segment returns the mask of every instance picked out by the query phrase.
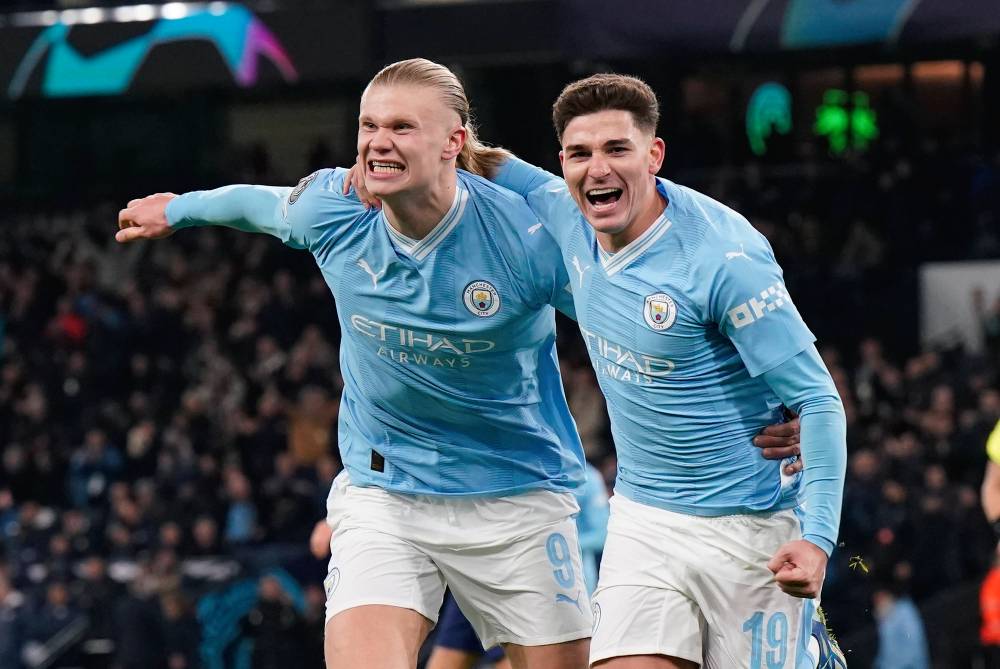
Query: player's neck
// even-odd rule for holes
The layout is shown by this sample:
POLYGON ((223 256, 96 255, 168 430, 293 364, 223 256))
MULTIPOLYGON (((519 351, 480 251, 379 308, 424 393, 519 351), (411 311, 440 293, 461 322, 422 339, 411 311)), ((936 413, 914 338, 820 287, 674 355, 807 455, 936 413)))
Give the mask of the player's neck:
POLYGON ((453 169, 444 173, 439 181, 430 188, 414 192, 406 192, 385 198, 383 204, 383 210, 391 226, 401 234, 411 239, 419 240, 425 237, 444 217, 454 203, 457 185, 457 174, 453 169))
POLYGON ((642 207, 641 213, 632 223, 618 233, 608 233, 596 232, 597 239, 601 247, 609 253, 616 253, 637 239, 651 227, 662 215, 668 203, 666 198, 655 189, 651 193, 647 203, 642 207))

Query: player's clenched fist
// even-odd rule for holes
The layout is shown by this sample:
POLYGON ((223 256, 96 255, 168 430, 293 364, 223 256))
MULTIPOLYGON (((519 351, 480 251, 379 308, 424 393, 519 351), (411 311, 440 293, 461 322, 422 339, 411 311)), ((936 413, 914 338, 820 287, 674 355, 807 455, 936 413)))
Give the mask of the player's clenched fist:
POLYGON ((825 574, 828 557, 822 549, 807 540, 795 540, 787 543, 780 547, 766 566, 774 574, 775 581, 783 592, 796 597, 805 598, 815 598, 820 594, 825 574))
POLYGON ((118 242, 125 243, 140 239, 157 239, 169 236, 173 232, 168 223, 165 211, 169 202, 178 196, 172 193, 159 193, 145 197, 129 201, 126 208, 119 211, 118 222, 119 229, 115 237, 118 242))

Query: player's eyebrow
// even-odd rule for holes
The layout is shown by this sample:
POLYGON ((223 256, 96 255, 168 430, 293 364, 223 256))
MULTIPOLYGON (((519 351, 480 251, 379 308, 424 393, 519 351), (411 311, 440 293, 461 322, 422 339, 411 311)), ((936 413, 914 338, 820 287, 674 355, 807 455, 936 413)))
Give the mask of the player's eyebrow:
MULTIPOLYGON (((602 148, 606 149, 621 146, 631 146, 632 144, 631 140, 627 138, 616 138, 608 140, 603 143, 602 148)), ((581 144, 573 144, 567 146, 564 150, 565 152, 588 151, 592 150, 589 145, 581 144)))
POLYGON ((631 140, 627 138, 608 139, 604 144, 604 148, 611 148, 621 146, 628 146, 632 144, 631 140))
POLYGON ((379 125, 387 125, 391 126, 401 123, 405 123, 416 126, 417 125, 417 121, 415 117, 400 116, 394 117, 385 117, 378 119, 368 113, 363 113, 359 115, 359 123, 370 122, 379 125))

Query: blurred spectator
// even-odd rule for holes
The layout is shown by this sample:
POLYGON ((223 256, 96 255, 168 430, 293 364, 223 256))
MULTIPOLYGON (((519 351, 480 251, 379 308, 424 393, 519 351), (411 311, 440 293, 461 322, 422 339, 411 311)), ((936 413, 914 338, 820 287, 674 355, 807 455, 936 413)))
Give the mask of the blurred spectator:
POLYGON ((82 561, 79 571, 79 580, 74 582, 72 592, 72 600, 76 602, 82 612, 88 617, 90 624, 89 637, 94 638, 108 639, 112 638, 114 620, 113 615, 115 603, 122 594, 123 589, 108 576, 106 562, 100 555, 89 555, 82 561))
POLYGON ((929 651, 922 621, 919 611, 910 598, 886 588, 877 589, 873 597, 874 614, 878 622, 879 638, 879 648, 875 663, 875 669, 930 669, 929 651))
POLYGON ((289 450, 298 465, 313 465, 321 457, 328 454, 335 443, 334 436, 334 427, 339 411, 338 403, 330 399, 324 389, 309 385, 300 390, 298 403, 288 411, 289 423, 289 450))
POLYGON ((21 651, 27 637, 26 624, 26 617, 23 609, 24 603, 24 598, 22 594, 13 588, 5 569, 0 568, 0 667, 7 669, 21 669, 21 651))
POLYGON ((232 468, 225 473, 226 491, 229 502, 224 531, 224 540, 230 544, 243 544, 251 541, 257 537, 257 510, 252 500, 250 482, 240 470, 232 468))
POLYGON ((172 590, 164 593, 160 600, 163 622, 163 637, 166 656, 166 669, 195 669, 201 666, 198 650, 200 639, 200 633, 197 621, 192 614, 187 599, 180 591, 172 590))
POLYGON ((69 485, 69 493, 72 503, 77 507, 85 507, 95 505, 102 501, 110 485, 117 477, 122 470, 123 464, 121 456, 117 449, 110 445, 104 432, 98 429, 92 429, 87 432, 84 443, 73 454, 70 460, 69 485))
POLYGON ((302 642, 306 628, 302 617, 293 605, 289 596, 278 579, 272 576, 264 576, 259 583, 259 601, 247 614, 244 624, 247 633, 254 641, 253 658, 252 663, 253 669, 284 669, 289 666, 295 666, 303 662, 304 648, 302 642))
POLYGON ((980 641, 987 653, 989 667, 995 667, 1000 666, 1000 566, 996 557, 992 566, 980 589, 980 610, 982 622, 980 630, 980 641))
POLYGON ((117 602, 114 611, 114 627, 116 655, 116 664, 123 669, 148 669, 154 667, 161 667, 165 656, 165 643, 158 604, 155 599, 155 579, 146 565, 131 583, 128 595, 117 602))
POLYGON ((70 603, 69 589, 64 582, 57 581, 49 584, 46 589, 46 595, 44 603, 38 611, 32 614, 31 623, 28 628, 28 638, 43 644, 50 640, 74 619, 81 615, 70 603))

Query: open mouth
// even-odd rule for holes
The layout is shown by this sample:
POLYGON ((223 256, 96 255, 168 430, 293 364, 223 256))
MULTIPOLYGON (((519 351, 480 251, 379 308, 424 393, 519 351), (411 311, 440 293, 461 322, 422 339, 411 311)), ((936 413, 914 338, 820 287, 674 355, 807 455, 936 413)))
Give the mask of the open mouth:
POLYGON ((405 166, 400 163, 392 161, 370 160, 368 163, 368 168, 371 173, 378 175, 391 175, 400 174, 405 171, 405 166))
POLYGON ((587 191, 585 195, 589 203, 596 208, 601 208, 613 205, 619 200, 623 193, 623 190, 619 188, 598 188, 587 191))

